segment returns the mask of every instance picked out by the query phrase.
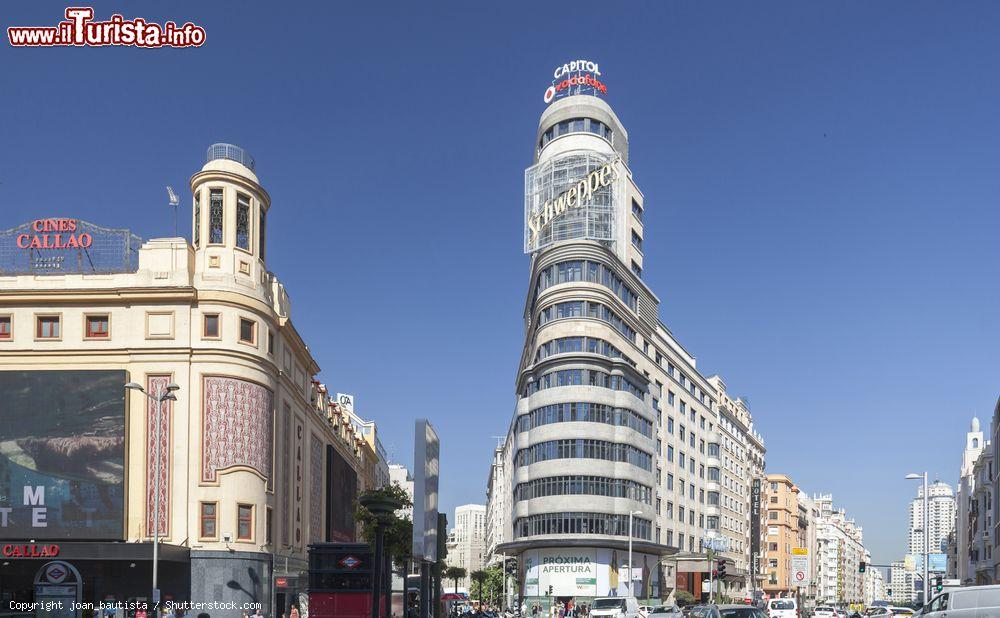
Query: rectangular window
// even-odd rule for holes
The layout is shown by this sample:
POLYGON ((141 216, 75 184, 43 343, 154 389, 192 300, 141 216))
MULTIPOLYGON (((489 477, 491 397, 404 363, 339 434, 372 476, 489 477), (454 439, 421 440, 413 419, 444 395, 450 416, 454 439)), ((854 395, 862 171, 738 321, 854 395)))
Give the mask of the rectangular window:
POLYGON ((246 504, 238 504, 237 529, 237 540, 252 540, 253 526, 253 506, 246 504))
POLYGON ((635 261, 631 261, 631 270, 637 277, 642 278, 642 269, 635 261))
POLYGON ((236 246, 249 251, 251 234, 250 223, 250 197, 237 193, 236 223, 236 246))
POLYGON ((86 338, 109 338, 109 315, 86 315, 86 338))
POLYGON ((256 322, 246 318, 240 318, 240 342, 251 344, 256 344, 256 322))
POLYGON ((200 241, 200 223, 201 219, 200 196, 200 191, 194 195, 194 220, 193 243, 197 249, 200 241))
POLYGON ((636 200, 634 198, 632 201, 632 212, 635 217, 640 221, 642 221, 642 217, 643 211, 636 200))
POLYGON ((274 353, 274 334, 272 330, 268 328, 268 354, 273 355, 274 353))
POLYGON ((273 511, 269 506, 266 510, 265 531, 265 544, 272 544, 273 522, 273 511))
POLYGON ((210 189, 210 221, 209 244, 224 244, 224 221, 223 198, 223 189, 210 189))
POLYGON ((631 235, 631 239, 632 245, 641 251, 642 249, 642 238, 632 229, 631 235))
POLYGON ((215 339, 220 338, 221 334, 220 321, 220 314, 205 314, 203 317, 203 338, 210 338, 215 339))
POLYGON ((200 525, 200 538, 217 538, 217 504, 213 502, 201 502, 200 525))
POLYGON ((9 314, 4 316, 0 316, 0 340, 5 339, 12 339, 12 318, 9 314))
POLYGON ((61 336, 60 321, 60 316, 37 316, 36 338, 41 339, 59 339, 61 336))
POLYGON ((265 222, 266 224, 264 208, 259 204, 259 211, 258 246, 258 255, 261 260, 264 260, 265 256, 265 233, 266 229, 265 222))

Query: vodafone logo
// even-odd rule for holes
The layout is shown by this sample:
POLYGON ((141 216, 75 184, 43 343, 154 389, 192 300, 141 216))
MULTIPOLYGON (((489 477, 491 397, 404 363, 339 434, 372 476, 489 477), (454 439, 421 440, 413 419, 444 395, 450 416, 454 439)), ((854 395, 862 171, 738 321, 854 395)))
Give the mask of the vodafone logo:
POLYGON ((544 103, 549 104, 560 95, 585 94, 595 95, 602 94, 607 94, 607 86, 599 79, 602 75, 597 63, 586 60, 574 60, 574 61, 558 66, 553 73, 554 81, 545 91, 543 98, 544 103))
POLYGON ((556 92, 555 86, 549 86, 546 90, 542 100, 546 103, 550 103, 554 99, 556 92))

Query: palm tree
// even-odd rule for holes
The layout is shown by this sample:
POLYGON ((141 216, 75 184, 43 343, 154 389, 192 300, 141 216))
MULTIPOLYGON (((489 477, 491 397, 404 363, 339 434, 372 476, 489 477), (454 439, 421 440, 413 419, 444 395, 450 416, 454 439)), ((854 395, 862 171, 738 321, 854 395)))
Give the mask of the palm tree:
POLYGON ((459 579, 463 579, 468 575, 465 568, 452 566, 447 568, 444 573, 445 579, 451 579, 454 583, 454 591, 457 595, 458 581, 459 579))
POLYGON ((482 570, 476 570, 471 573, 470 577, 472 581, 478 583, 479 593, 478 598, 481 607, 482 601, 482 595, 483 585, 489 576, 487 572, 482 570))

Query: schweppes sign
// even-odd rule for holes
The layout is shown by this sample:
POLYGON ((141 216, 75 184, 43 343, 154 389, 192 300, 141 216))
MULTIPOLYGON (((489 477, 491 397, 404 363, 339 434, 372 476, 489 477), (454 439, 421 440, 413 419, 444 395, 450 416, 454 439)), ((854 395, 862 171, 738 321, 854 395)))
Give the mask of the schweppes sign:
POLYGON ((591 203, 596 192, 601 189, 608 187, 620 178, 620 170, 621 156, 617 155, 612 161, 592 171, 568 189, 553 199, 548 200, 528 218, 527 225, 529 232, 529 245, 535 245, 538 235, 555 219, 570 209, 578 209, 591 203))

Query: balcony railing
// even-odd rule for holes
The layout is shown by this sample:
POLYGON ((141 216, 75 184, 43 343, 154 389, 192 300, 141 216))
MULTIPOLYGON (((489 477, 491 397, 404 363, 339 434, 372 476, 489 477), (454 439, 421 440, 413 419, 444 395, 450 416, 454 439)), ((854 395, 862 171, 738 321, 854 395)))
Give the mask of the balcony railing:
POLYGON ((225 143, 217 143, 210 146, 207 151, 207 162, 219 159, 224 159, 234 161, 243 165, 252 171, 255 169, 255 162, 252 156, 244 149, 236 145, 225 143))

